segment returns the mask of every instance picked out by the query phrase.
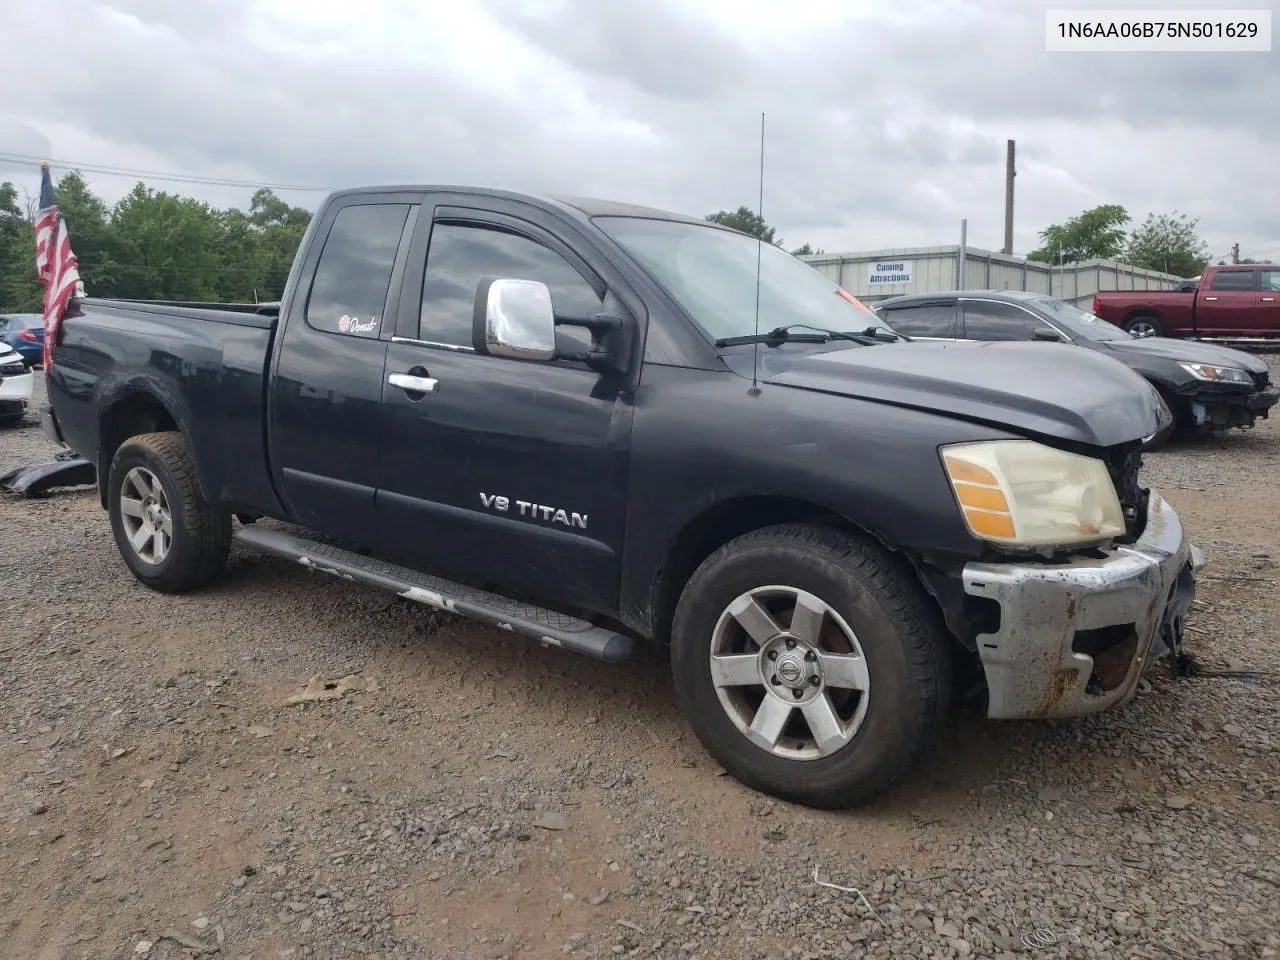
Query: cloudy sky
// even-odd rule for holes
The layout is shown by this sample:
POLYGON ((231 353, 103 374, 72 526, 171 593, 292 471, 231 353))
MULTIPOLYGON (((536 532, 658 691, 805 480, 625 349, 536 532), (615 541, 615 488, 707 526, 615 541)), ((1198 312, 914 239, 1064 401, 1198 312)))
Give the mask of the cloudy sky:
MULTIPOLYGON (((1018 141, 1015 253, 1034 248, 1042 228, 1105 201, 1123 204, 1135 218, 1176 209, 1195 215, 1215 258, 1239 241, 1243 255, 1280 257, 1280 108, 1280 54, 1046 54, 1045 8, 1120 6, 1036 0, 798 0, 40 0, 0 0, 5 50, 0 106, 0 153, 112 168, 317 187, 396 182, 461 183, 610 197, 700 214, 756 203, 760 112, 767 113, 764 215, 790 247, 808 241, 830 252, 957 242, 960 218, 968 218, 970 244, 998 250, 1002 242, 1005 141, 1018 141)), ((252 190, 142 178, 223 205, 244 205, 252 190)), ((139 178, 90 172, 92 187, 114 201, 139 178)), ((0 159, 0 175, 35 193, 36 165, 0 159)), ((313 207, 323 192, 279 191, 292 202, 313 207)))

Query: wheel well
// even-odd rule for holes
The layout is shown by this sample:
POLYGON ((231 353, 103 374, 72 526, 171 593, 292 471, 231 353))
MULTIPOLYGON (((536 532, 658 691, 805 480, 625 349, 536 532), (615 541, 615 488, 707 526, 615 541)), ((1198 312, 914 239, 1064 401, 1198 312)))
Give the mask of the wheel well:
POLYGON ((839 526, 866 535, 866 531, 839 514, 803 500, 769 496, 739 498, 717 505, 699 516, 685 526, 668 552, 659 571, 654 598, 654 633, 656 645, 662 649, 669 641, 670 627, 683 586, 699 565, 717 549, 734 538, 763 527, 789 523, 809 523, 839 526))
POLYGON ((1130 311, 1124 318, 1124 323, 1127 324, 1139 318, 1151 318, 1161 322, 1162 318, 1159 313, 1149 308, 1141 308, 1130 311))
POLYGON ((1182 402, 1180 397, 1165 385, 1147 377, 1148 383, 1155 389, 1169 408, 1172 413, 1177 417, 1182 402))
POLYGON ((177 422, 164 405, 152 395, 144 393, 135 393, 114 402, 101 416, 99 433, 100 441, 98 456, 99 492, 102 505, 106 507, 107 490, 106 477, 116 451, 131 437, 150 432, 177 430, 177 422))

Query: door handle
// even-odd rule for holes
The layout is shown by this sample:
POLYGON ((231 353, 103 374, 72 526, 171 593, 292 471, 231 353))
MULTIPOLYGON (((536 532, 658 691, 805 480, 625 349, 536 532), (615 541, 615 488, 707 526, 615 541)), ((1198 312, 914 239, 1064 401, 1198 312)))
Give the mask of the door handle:
POLYGON ((1217 301, 1219 298, 1215 296, 1206 296, 1204 299, 1207 301, 1217 301))
POLYGON ((1262 302, 1274 302, 1276 298, 1274 297, 1261 297, 1262 302))
POLYGON ((403 389, 409 393, 432 394, 436 392, 438 381, 433 378, 407 373, 391 373, 388 378, 388 384, 403 389))

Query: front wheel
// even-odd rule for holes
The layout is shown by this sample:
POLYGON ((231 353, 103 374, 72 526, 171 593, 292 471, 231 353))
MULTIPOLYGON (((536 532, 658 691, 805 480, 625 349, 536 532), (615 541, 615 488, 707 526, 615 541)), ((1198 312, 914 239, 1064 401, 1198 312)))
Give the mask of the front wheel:
POLYGON ((762 529, 735 539, 712 554, 692 575, 679 601, 672 629, 672 663, 679 702, 701 743, 726 770, 747 785, 785 800, 821 808, 852 807, 888 790, 906 775, 940 730, 950 697, 950 662, 946 639, 912 574, 879 547, 829 527, 790 525, 762 529))
POLYGON ((209 504, 201 494, 192 460, 181 435, 174 431, 133 436, 117 450, 109 470, 107 498, 112 530, 119 552, 136 578, 152 589, 171 593, 201 587, 222 569, 229 554, 231 529, 230 516, 209 504))

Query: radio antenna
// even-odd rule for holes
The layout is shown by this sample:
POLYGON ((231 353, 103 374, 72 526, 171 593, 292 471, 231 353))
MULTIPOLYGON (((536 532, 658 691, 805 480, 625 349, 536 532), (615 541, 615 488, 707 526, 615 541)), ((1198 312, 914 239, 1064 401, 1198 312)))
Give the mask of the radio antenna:
MULTIPOLYGON (((755 309, 753 359, 752 393, 759 393, 757 377, 758 370, 760 303, 761 261, 764 242, 762 234, 758 236, 755 301, 755 309)), ((763 231, 764 223, 762 210, 763 206, 764 172, 765 115, 762 111, 760 125, 760 150, 759 195, 757 214, 759 221, 759 228, 763 231)))

